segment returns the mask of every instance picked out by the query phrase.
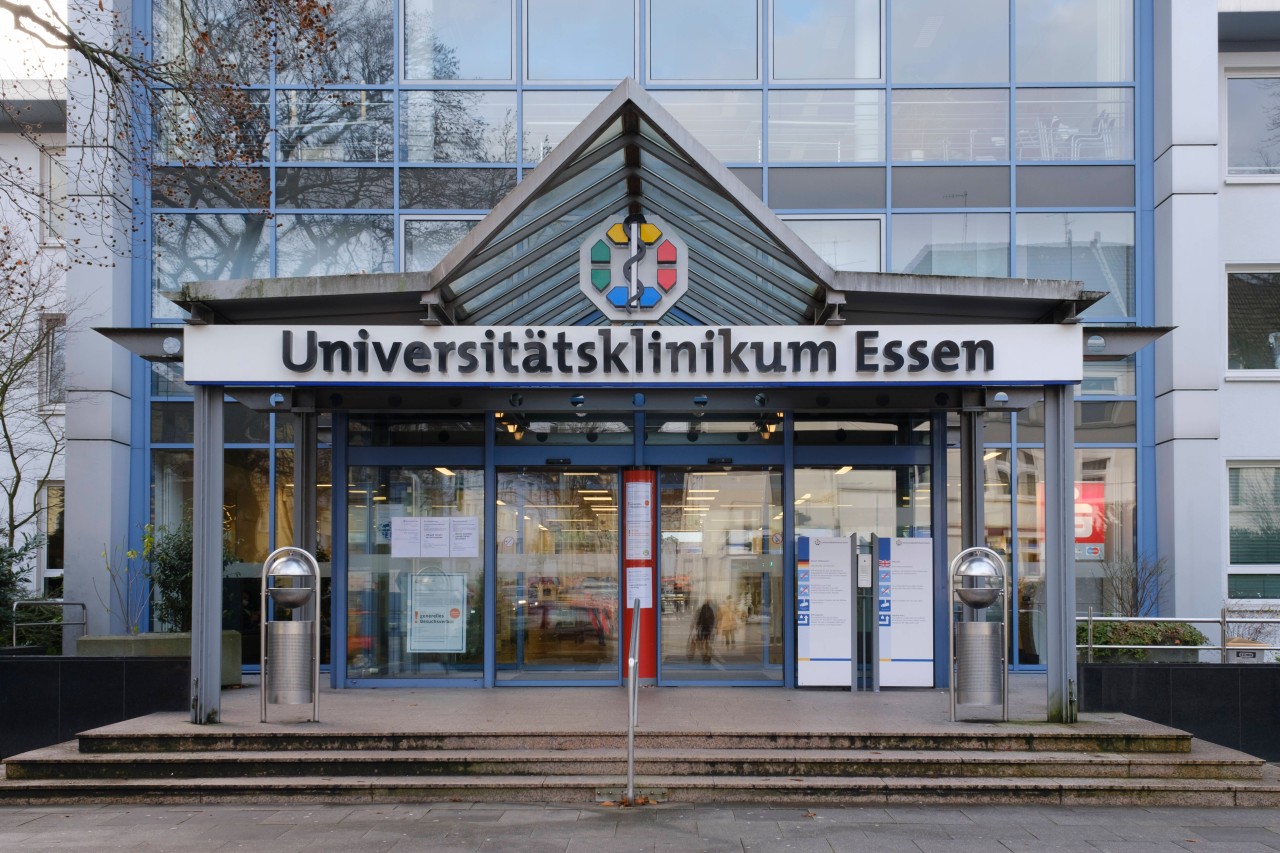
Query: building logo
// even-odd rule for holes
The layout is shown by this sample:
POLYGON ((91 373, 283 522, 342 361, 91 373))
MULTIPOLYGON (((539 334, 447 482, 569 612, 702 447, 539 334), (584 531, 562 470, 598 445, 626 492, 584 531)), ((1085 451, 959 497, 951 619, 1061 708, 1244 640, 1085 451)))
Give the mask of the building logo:
POLYGON ((688 253, 686 244, 658 217, 634 214, 623 219, 606 222, 589 234, 580 249, 580 287, 610 321, 657 321, 683 295, 688 285, 688 253))

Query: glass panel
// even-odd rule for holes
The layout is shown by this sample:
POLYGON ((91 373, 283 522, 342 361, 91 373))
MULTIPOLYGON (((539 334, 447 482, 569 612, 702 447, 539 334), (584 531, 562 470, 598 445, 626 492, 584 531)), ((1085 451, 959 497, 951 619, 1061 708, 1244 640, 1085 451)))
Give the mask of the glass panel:
POLYGON ((232 90, 218 94, 222 100, 216 111, 200 102, 196 94, 183 90, 166 90, 155 93, 154 119, 156 128, 153 153, 156 162, 188 164, 197 162, 248 163, 265 160, 267 156, 270 126, 268 93, 262 90, 232 90))
POLYGON ((395 0, 362 0, 358 3, 334 3, 329 5, 325 21, 325 29, 335 36, 329 49, 315 52, 303 73, 291 66, 279 70, 278 78, 281 83, 311 84, 318 81, 348 84, 377 84, 390 82, 394 75, 394 55, 393 32, 395 12, 395 0))
POLYGON ((1244 176, 1280 174, 1280 140, 1274 131, 1280 117, 1280 77, 1236 77, 1227 80, 1228 108, 1228 174, 1244 176))
POLYGON ((723 162, 762 163, 762 97, 760 91, 716 91, 659 91, 651 93, 685 128, 723 162))
POLYGON ((1005 161, 1009 159, 1008 133, 1009 117, 1008 93, 1004 90, 931 89, 894 91, 892 103, 892 159, 896 162, 931 161, 1005 161))
POLYGON ((270 206, 270 179, 267 169, 239 166, 221 167, 153 167, 151 174, 151 192, 153 208, 241 208, 264 209, 270 206))
POLYGON ((193 395, 193 389, 183 381, 183 367, 182 363, 154 362, 149 364, 151 371, 151 392, 153 396, 189 396, 193 395))
POLYGON ((733 168, 729 171, 740 181, 758 198, 763 198, 763 194, 764 178, 763 169, 757 168, 733 168))
POLYGON ((497 609, 496 636, 499 681, 574 680, 616 681, 619 677, 618 595, 619 591, 619 476, 613 472, 584 472, 542 469, 498 472, 497 517, 497 609))
POLYGON ((1230 562, 1234 565, 1255 565, 1280 564, 1280 468, 1272 465, 1229 466, 1229 520, 1230 562))
POLYGON ((915 208, 944 207, 948 208, 1005 207, 1009 206, 1010 190, 1009 168, 1005 167, 978 167, 970 166, 950 167, 933 166, 929 167, 898 167, 893 170, 893 206, 897 208, 915 208))
MULTIPOLYGON (((224 440, 226 444, 261 443, 265 444, 270 442, 271 414, 254 411, 228 398, 224 405, 223 416, 224 440)), ((190 412, 191 407, 186 404, 173 404, 186 406, 190 412)))
POLYGON ((985 412, 982 419, 984 443, 1007 443, 1011 441, 1012 413, 1004 412, 985 412))
POLYGON ((484 92, 464 90, 409 91, 401 94, 401 157, 406 160, 420 162, 510 163, 515 161, 515 137, 516 105, 514 92, 484 92))
POLYGON ((863 208, 885 208, 885 168, 834 168, 824 167, 782 168, 774 167, 769 172, 770 204, 773 209, 809 210, 863 208))
POLYGON ((512 9, 510 0, 404 0, 405 46, 404 50, 405 78, 411 80, 507 80, 512 78, 512 9))
POLYGON ((1076 441, 1082 443, 1131 443, 1137 441, 1136 430, 1136 403, 1132 401, 1078 401, 1074 404, 1076 409, 1076 441))
POLYGON ((881 267, 880 220, 807 220, 787 220, 788 227, 800 237, 825 261, 838 271, 857 271, 878 272, 881 267))
POLYGON ((1134 158, 1134 91, 1127 88, 1079 89, 1018 89, 1015 158, 1021 161, 1129 160, 1134 158))
POLYGON ((151 441, 157 443, 166 443, 188 444, 193 441, 194 419, 192 403, 184 401, 177 402, 154 402, 150 403, 151 419, 151 441))
POLYGON ((1280 369, 1280 272, 1233 272, 1227 274, 1228 326, 1228 369, 1272 370, 1280 369))
POLYGON ((181 285, 192 281, 258 278, 269 275, 268 243, 265 234, 266 216, 246 214, 161 214, 153 217, 153 318, 180 318, 183 312, 160 293, 179 291, 181 285))
POLYGON ((355 215, 313 214, 309 215, 281 215, 276 218, 277 240, 277 267, 279 277, 386 272, 394 271, 393 217, 389 215, 355 215))
POLYGON ((471 169, 461 168, 439 169, 417 169, 401 168, 400 173, 400 205, 402 209, 478 210, 486 211, 494 206, 515 187, 515 169, 471 169))
POLYGON ((1131 0, 1015 0, 1016 35, 1016 75, 1019 82, 1086 81, 1125 81, 1133 78, 1133 8, 1131 0))
POLYGON ((1016 170, 1017 205, 1024 207, 1132 207, 1135 201, 1134 168, 1129 166, 1022 166, 1016 170))
POLYGON ((45 500, 43 531, 46 537, 45 550, 45 571, 62 571, 65 567, 65 486, 60 483, 47 483, 44 490, 45 500))
POLYGON ((758 49, 757 3, 753 0, 702 0, 695 4, 680 0, 650 0, 650 78, 656 80, 754 80, 759 77, 757 57, 758 49))
POLYGON ((1038 213, 1017 215, 1016 275, 1026 277, 1083 281, 1088 289, 1108 294, 1084 312, 1084 316, 1122 317, 1134 314, 1135 249, 1134 216, 1126 213, 1038 213))
POLYGON ((1136 394, 1136 382, 1135 359, 1132 355, 1122 359, 1100 361, 1086 360, 1083 364, 1083 380, 1079 390, 1080 395, 1107 395, 1124 396, 1136 394))
POLYGON ((477 220, 406 220, 404 224, 404 259, 401 270, 408 272, 429 271, 474 228, 477 220))
POLYGON ((270 54, 264 43, 267 34, 262 26, 261 10, 258 4, 241 0, 152 0, 152 17, 155 61, 162 63, 185 60, 195 55, 197 41, 210 65, 244 83, 264 82, 267 75, 266 59, 270 54))
POLYGON ((393 447, 410 446, 414 447, 452 445, 479 446, 484 445, 484 415, 461 415, 456 418, 434 418, 416 415, 369 415, 351 418, 348 428, 348 444, 354 447, 393 447))
POLYGON ((481 469, 440 470, 427 467, 351 467, 348 487, 347 678, 477 678, 482 676, 485 627, 484 602, 484 475, 481 469))
POLYGON ((929 444, 930 422, 926 416, 895 416, 851 418, 836 418, 813 415, 796 415, 794 423, 794 442, 798 445, 814 445, 845 444, 862 446, 915 445, 929 444))
POLYGON ((1009 217, 1003 214, 898 214, 892 217, 892 244, 890 258, 892 271, 931 275, 1008 276, 1009 217))
POLYGON ((549 92, 525 91, 523 98, 523 156, 526 163, 538 163, 576 127, 608 93, 601 91, 553 91, 549 92))
POLYGON ((305 91, 279 91, 277 105, 277 157, 282 161, 386 162, 393 159, 393 137, 392 106, 389 93, 381 91, 305 91))
POLYGON ((634 75, 635 14, 634 0, 528 0, 526 16, 528 51, 528 80, 600 80, 612 82, 634 75))
POLYGON ((599 416, 578 418, 570 416, 516 413, 499 413, 496 417, 496 442, 500 446, 573 445, 600 444, 605 445, 632 445, 634 440, 631 419, 628 415, 616 416, 612 419, 603 419, 599 416))
POLYGON ((884 160, 884 92, 879 90, 773 90, 769 96, 769 158, 771 162, 875 162, 884 160))
POLYGON ((690 681, 780 682, 782 677, 784 623, 789 622, 782 611, 784 571, 782 561, 782 476, 780 470, 708 470, 690 469, 664 469, 660 475, 662 624, 661 631, 661 678, 665 684, 690 681))
POLYGON ((775 0, 772 5, 772 40, 773 78, 780 80, 835 80, 878 79, 881 75, 880 49, 881 45, 880 3, 876 0, 775 0))
POLYGON ((1009 80, 1009 0, 967 0, 963 4, 950 0, 895 0, 890 9, 892 36, 892 78, 894 83, 972 83, 1003 82, 1009 80))
POLYGON ((690 445, 699 443, 707 445, 732 445, 736 444, 759 445, 774 443, 781 444, 782 413, 765 413, 760 415, 707 415, 700 417, 690 417, 686 415, 670 415, 650 414, 645 419, 645 445, 690 445))
POLYGON ((1232 599, 1280 599, 1280 574, 1228 574, 1228 597, 1232 599))
POLYGON ((276 195, 278 208, 331 208, 338 209, 389 208, 393 206, 393 174, 390 169, 372 168, 279 168, 276 172, 276 195))

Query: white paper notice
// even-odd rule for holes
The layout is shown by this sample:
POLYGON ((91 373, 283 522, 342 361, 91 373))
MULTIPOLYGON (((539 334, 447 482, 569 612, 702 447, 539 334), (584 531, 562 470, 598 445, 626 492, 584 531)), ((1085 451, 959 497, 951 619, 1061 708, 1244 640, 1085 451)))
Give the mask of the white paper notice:
POLYGON ((627 581, 626 600, 626 607, 630 608, 638 597, 641 608, 650 608, 654 607, 653 598, 653 567, 627 567, 626 572, 627 581))
POLYGON ((466 575, 458 572, 413 575, 409 603, 409 632, 407 638, 407 651, 418 653, 456 653, 465 651, 467 618, 466 597, 466 575))
POLYGON ((797 582, 797 681, 800 686, 850 686, 852 682, 853 627, 855 591, 853 587, 852 558, 853 543, 849 537, 802 538, 798 541, 797 582))
POLYGON ((626 526, 625 559, 631 561, 652 561, 653 533, 652 515, 653 493, 652 482, 626 482, 625 492, 626 526))
POLYGON ((414 517, 393 517, 391 521, 391 557, 396 558, 417 558, 421 556, 421 519, 414 517))
POLYGON ((451 519, 450 538, 450 556, 456 558, 479 558, 480 525, 478 517, 456 517, 451 519))
POLYGON ((421 558, 446 558, 450 556, 450 518, 421 518, 421 558))

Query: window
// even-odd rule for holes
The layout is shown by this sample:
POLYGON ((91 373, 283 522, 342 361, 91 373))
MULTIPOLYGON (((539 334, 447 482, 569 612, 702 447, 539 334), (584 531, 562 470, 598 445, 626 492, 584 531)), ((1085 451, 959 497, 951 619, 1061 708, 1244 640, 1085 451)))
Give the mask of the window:
POLYGON ((652 80, 750 81, 759 79, 757 8, 756 0, 701 0, 696 4, 683 0, 650 0, 650 76, 652 80))
POLYGON ((768 113, 769 157, 772 162, 875 162, 884 160, 884 92, 869 90, 775 90, 770 93, 768 113))
POLYGON ((68 205, 68 179, 64 149, 46 149, 41 158, 41 240, 46 243, 61 243, 65 242, 68 205))
POLYGON ((1075 280, 1085 282, 1087 289, 1108 294, 1086 310, 1086 315, 1092 317, 1125 317, 1134 314, 1135 252, 1134 216, 1130 213, 1059 212, 1017 214, 1016 275, 1037 278, 1075 280))
POLYGON ((891 264, 890 271, 926 275, 986 276, 1005 277, 1009 271, 1009 217, 1005 214, 980 213, 976 214, 940 213, 936 214, 899 214, 892 218, 891 264))
POLYGON ((772 19, 772 53, 773 79, 781 81, 808 80, 854 80, 877 79, 881 76, 880 48, 881 44, 880 5, 877 0, 774 0, 772 19))
POLYGON ((410 80, 512 80, 512 9, 510 0, 407 0, 404 4, 404 76, 410 80))
POLYGON ((1133 7, 1129 0, 1015 0, 1017 79, 1021 82, 1088 81, 1125 81, 1133 78, 1133 7))
POLYGON ((66 328, 65 315, 46 315, 41 318, 42 348, 40 360, 41 375, 40 388, 42 409, 49 409, 63 406, 66 401, 65 362, 66 328))
POLYGON ((1228 599, 1280 599, 1280 574, 1228 574, 1228 599))
POLYGON ((1007 0, 967 0, 963 3, 952 0, 895 0, 890 9, 892 40, 891 78, 895 84, 913 83, 936 84, 1006 82, 1009 78, 1009 5, 1007 0))
POLYGON ((1280 175, 1280 140, 1272 130, 1280 119, 1280 77, 1251 76, 1228 78, 1227 85, 1227 171, 1229 176, 1267 176, 1280 175))
POLYGON ((881 223, 879 219, 805 219, 787 219, 787 226, 801 238, 825 261, 838 271, 856 271, 879 272, 881 264, 881 223))
POLYGON ((470 232, 478 220, 440 219, 403 219, 403 250, 404 254, 401 270, 408 272, 429 271, 470 232))
POLYGON ((61 575, 65 566, 64 555, 65 486, 62 482, 47 482, 44 486, 44 496, 42 513, 39 525, 40 532, 45 536, 44 553, 44 565, 46 586, 53 575, 61 575))
POLYGON ((1280 271, 1237 271, 1228 273, 1227 291, 1228 311, 1228 368, 1235 370, 1280 370, 1280 271))
POLYGON ((1229 540, 1230 562, 1232 566, 1269 565, 1280 565, 1280 464, 1242 464, 1229 466, 1229 540))
POLYGON ((526 23, 528 49, 527 58, 527 76, 529 80, 548 81, 571 80, 598 80, 612 83, 634 74, 635 13, 633 0, 528 0, 526 23))

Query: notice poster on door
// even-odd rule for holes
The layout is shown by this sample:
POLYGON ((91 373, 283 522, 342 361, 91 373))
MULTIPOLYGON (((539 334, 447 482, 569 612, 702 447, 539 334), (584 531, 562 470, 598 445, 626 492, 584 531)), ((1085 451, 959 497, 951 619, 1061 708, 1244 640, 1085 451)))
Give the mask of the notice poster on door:
POLYGON ((896 538, 885 537, 877 540, 879 550, 875 574, 876 616, 878 630, 880 685, 884 687, 930 687, 934 686, 933 541, 930 537, 896 538))
POLYGON ((389 519, 388 534, 392 557, 412 559, 425 558, 441 559, 454 558, 479 558, 480 522, 479 517, 415 517, 399 516, 389 519))
POLYGON ((850 537, 799 537, 797 544, 796 599, 797 605, 797 685, 802 686, 852 686, 854 598, 853 542, 850 537))
POLYGON ((460 653, 465 651, 467 614, 466 599, 466 574, 431 572, 412 575, 409 601, 407 650, 412 653, 460 653))
POLYGON ((653 535, 653 485, 651 481, 628 480, 625 485, 625 561, 652 561, 653 535))
POLYGON ((626 591, 625 606, 631 608, 635 601, 639 600, 641 609, 652 608, 654 604, 653 599, 653 568, 648 566, 632 566, 626 568, 626 591))

